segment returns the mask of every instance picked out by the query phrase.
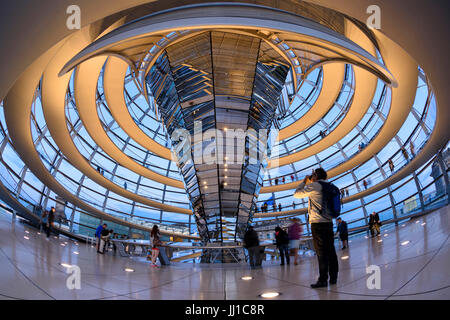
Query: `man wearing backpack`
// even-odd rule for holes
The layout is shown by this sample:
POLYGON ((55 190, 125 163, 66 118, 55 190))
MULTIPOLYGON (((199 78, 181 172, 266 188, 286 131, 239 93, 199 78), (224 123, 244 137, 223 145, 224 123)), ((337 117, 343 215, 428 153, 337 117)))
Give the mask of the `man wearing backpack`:
POLYGON ((332 218, 340 213, 340 192, 335 186, 325 181, 328 175, 324 169, 318 167, 311 176, 306 176, 295 192, 294 197, 299 198, 309 197, 308 208, 309 222, 311 225, 312 238, 319 265, 319 278, 317 282, 311 285, 312 288, 328 287, 328 278, 330 284, 336 284, 338 273, 338 261, 334 245, 334 235, 332 218))

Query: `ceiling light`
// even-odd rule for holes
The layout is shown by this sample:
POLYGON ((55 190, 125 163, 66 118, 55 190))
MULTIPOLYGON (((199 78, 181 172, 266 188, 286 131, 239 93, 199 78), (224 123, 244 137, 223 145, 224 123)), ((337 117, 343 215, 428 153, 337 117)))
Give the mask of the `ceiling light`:
POLYGON ((23 237, 27 240, 29 240, 29 237, 25 236, 23 237))
POLYGON ((343 260, 347 260, 349 257, 347 254, 346 256, 342 256, 341 259, 343 260))
POLYGON ((407 225, 403 224, 402 227, 405 227, 407 225))
POLYGON ((415 222, 416 224, 420 222, 418 221, 415 222))
POLYGON ((261 297, 264 298, 274 298, 280 295, 280 293, 276 292, 268 292, 261 294, 261 297))
POLYGON ((124 270, 127 272, 134 272, 134 269, 130 268, 125 268, 124 270))
POLYGON ((426 222, 425 222, 421 224, 422 226, 426 225, 426 222))
POLYGON ((76 251, 72 252, 76 255, 78 255, 80 253, 76 251))
POLYGON ((203 184, 207 184, 206 180, 205 182, 204 180, 203 184))
POLYGON ((249 276, 244 276, 240 278, 243 280, 248 281, 253 279, 253 277, 249 276))
POLYGON ((410 241, 408 240, 404 241, 400 244, 403 246, 404 246, 410 243, 410 241))
POLYGON ((61 246, 65 246, 65 244, 63 243, 61 243, 61 246))
POLYGON ((72 266, 68 264, 64 263, 61 263, 60 265, 67 268, 71 268, 72 266))
POLYGON ((384 237, 387 237, 388 235, 389 234, 384 234, 384 237))
POLYGON ((224 186, 227 186, 227 182, 224 182, 224 186))
POLYGON ((29 234, 29 231, 26 230, 25 233, 29 234))
POLYGON ((380 240, 376 241, 380 243, 380 242, 384 242, 383 241, 381 238, 380 240))

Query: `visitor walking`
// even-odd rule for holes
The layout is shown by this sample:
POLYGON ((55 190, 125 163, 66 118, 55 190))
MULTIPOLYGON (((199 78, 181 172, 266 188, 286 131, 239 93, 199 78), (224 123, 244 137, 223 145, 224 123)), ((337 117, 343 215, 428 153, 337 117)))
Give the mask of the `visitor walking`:
POLYGON ((294 257, 294 265, 298 265, 298 252, 300 245, 300 240, 302 232, 302 228, 299 222, 300 221, 298 218, 294 218, 293 217, 292 222, 288 228, 289 247, 291 252, 294 257))
POLYGON ((339 234, 340 239, 342 243, 342 249, 346 249, 348 246, 348 229, 346 221, 342 220, 339 216, 339 218, 337 218, 338 225, 337 226, 337 231, 339 234))
POLYGON ((290 264, 289 249, 289 238, 287 233, 283 229, 278 226, 275 229, 275 235, 276 245, 280 253, 281 262, 281 266, 285 264, 285 258, 288 265, 290 264))
POLYGON ((151 232, 150 236, 151 238, 152 247, 151 254, 152 252, 151 259, 151 266, 153 267, 157 267, 156 261, 159 255, 159 247, 162 243, 160 239, 160 233, 159 229, 157 225, 154 225, 151 232))

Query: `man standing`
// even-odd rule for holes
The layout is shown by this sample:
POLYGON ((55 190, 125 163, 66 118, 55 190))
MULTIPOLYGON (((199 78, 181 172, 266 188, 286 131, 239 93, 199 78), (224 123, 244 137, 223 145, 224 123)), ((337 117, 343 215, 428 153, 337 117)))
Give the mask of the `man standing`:
POLYGON ((323 169, 318 167, 311 176, 306 176, 295 192, 294 197, 299 198, 309 197, 308 206, 308 212, 315 251, 317 255, 319 264, 319 278, 317 282, 311 285, 312 288, 328 287, 328 278, 330 284, 336 284, 337 280, 338 272, 339 267, 334 245, 334 239, 333 224, 331 216, 327 214, 325 206, 322 205, 323 199, 321 180, 323 183, 327 178, 327 172, 323 169))
POLYGON ((369 217, 369 227, 371 234, 372 237, 376 236, 375 235, 375 231, 377 232, 376 235, 377 236, 381 235, 380 234, 380 230, 381 222, 378 213, 374 212, 372 212, 372 213, 369 217))
POLYGON ((258 260, 259 256, 258 252, 259 248, 259 239, 257 233, 254 229, 253 226, 249 226, 247 231, 244 236, 244 247, 247 249, 249 258, 250 267, 253 268, 259 265, 259 261, 258 260))
POLYGON ((53 226, 55 217, 55 211, 56 211, 54 207, 51 207, 51 210, 47 212, 47 211, 44 212, 43 219, 47 216, 46 233, 47 238, 49 238, 52 231, 53 226))
POLYGON ((106 229, 107 225, 108 224, 103 224, 98 226, 95 233, 95 237, 97 238, 97 253, 101 253, 99 249, 100 249, 100 246, 101 234, 104 229, 106 229))
POLYGON ((342 243, 342 249, 346 249, 348 246, 348 232, 347 223, 344 221, 339 217, 337 220, 338 224, 337 227, 337 231, 339 234, 340 239, 342 243))

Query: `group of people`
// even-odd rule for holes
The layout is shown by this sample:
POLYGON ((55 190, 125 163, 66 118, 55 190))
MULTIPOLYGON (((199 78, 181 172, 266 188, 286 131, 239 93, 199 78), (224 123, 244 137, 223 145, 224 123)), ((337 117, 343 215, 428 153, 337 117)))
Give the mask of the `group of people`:
MULTIPOLYGON (((295 191, 294 197, 299 198, 309 197, 308 206, 308 222, 311 227, 312 238, 315 251, 319 264, 319 277, 317 281, 310 286, 316 288, 326 287, 330 284, 336 284, 339 270, 338 261, 334 245, 333 219, 328 213, 323 204, 323 199, 322 184, 327 178, 327 173, 323 168, 317 168, 310 176, 306 176, 295 191)), ((298 252, 300 245, 300 238, 303 231, 298 219, 294 218, 287 232, 278 227, 275 230, 275 234, 276 244, 280 253, 282 264, 286 263, 290 264, 290 252, 294 257, 294 264, 298 264, 298 252)), ((250 266, 253 267, 260 265, 259 257, 258 253, 260 252, 259 241, 256 231, 250 226, 244 236, 244 246, 248 251, 250 266)), ((341 221, 342 225, 338 229, 342 234, 341 239, 345 240, 345 246, 347 246, 346 229, 346 225, 341 221)))
MULTIPOLYGON (((278 205, 277 205, 275 201, 273 201, 272 208, 273 208, 273 212, 277 211, 277 208, 281 213, 282 209, 282 206, 280 202, 278 205)), ((268 211, 268 203, 266 202, 264 202, 260 209, 262 213, 267 213, 268 211)), ((255 208, 255 213, 258 213, 259 210, 257 205, 255 208)))
MULTIPOLYGON (((318 167, 310 176, 306 176, 294 193, 294 198, 309 198, 308 207, 308 216, 307 221, 310 225, 314 249, 317 256, 319 267, 319 276, 317 282, 311 284, 311 288, 317 288, 326 287, 330 284, 336 284, 339 271, 339 266, 334 244, 333 219, 324 203, 324 199, 323 183, 326 187, 327 172, 323 169, 318 167)), ((280 254, 281 261, 281 265, 290 264, 290 255, 294 255, 294 264, 298 264, 298 251, 302 232, 302 228, 297 218, 294 218, 287 231, 278 226, 275 229, 275 242, 280 254)), ((250 226, 244 237, 244 246, 248 251, 250 266, 253 267, 261 264, 258 260, 259 244, 259 240, 256 232, 252 226, 250 226)), ((339 238, 342 243, 343 250, 348 248, 348 227, 346 222, 342 218, 338 217, 336 235, 339 234, 339 238)), ((372 237, 380 235, 380 230, 381 222, 378 213, 374 212, 370 215, 369 226, 372 237)), ((342 196, 347 191, 340 191, 342 196)))
MULTIPOLYGON (((298 252, 300 245, 300 239, 303 232, 299 219, 294 218, 287 231, 286 231, 279 227, 275 227, 275 239, 276 245, 280 253, 281 261, 281 265, 285 265, 285 259, 288 266, 290 263, 290 254, 294 255, 294 264, 298 265, 298 252)), ((248 254, 250 267, 259 267, 262 261, 261 252, 262 251, 257 233, 253 226, 249 226, 244 236, 244 246, 247 250, 248 254)))
MULTIPOLYGON (((274 181, 274 184, 277 185, 278 185, 280 181, 284 184, 286 181, 286 176, 282 176, 281 178, 277 178, 271 179, 269 181, 270 185, 272 185, 272 181, 274 181)), ((290 178, 291 182, 295 181, 295 177, 292 173, 290 176, 290 178)))
POLYGON ((96 247, 97 249, 97 253, 104 254, 107 249, 111 244, 115 253, 116 247, 115 243, 110 240, 113 239, 117 238, 117 234, 111 229, 109 230, 107 229, 107 225, 105 222, 103 225, 99 225, 96 230, 95 232, 95 236, 97 239, 96 247))
MULTIPOLYGON (((119 239, 119 235, 111 229, 107 230, 107 224, 105 223, 98 226, 95 232, 95 236, 97 239, 97 253, 104 254, 108 247, 112 245, 114 252, 116 251, 116 245, 112 239, 119 239)), ((160 232, 158 226, 154 225, 150 234, 151 252, 148 252, 147 259, 150 260, 153 267, 157 266, 156 264, 156 260, 159 254, 159 248, 162 244, 160 237, 160 232)), ((126 239, 126 236, 122 235, 121 239, 126 239)))

